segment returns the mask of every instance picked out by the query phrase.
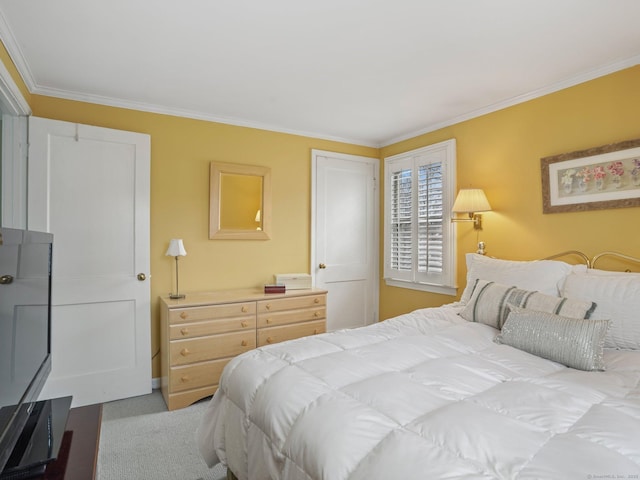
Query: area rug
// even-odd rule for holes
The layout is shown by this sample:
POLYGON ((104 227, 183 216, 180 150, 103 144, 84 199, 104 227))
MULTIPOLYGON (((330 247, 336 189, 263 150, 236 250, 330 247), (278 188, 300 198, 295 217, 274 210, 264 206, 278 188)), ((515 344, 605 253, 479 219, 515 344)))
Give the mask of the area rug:
POLYGON ((219 465, 210 470, 198 453, 195 441, 195 432, 208 402, 204 400, 186 408, 169 412, 159 392, 155 391, 151 394, 104 404, 97 469, 97 480, 220 480, 226 478, 226 469, 219 465))

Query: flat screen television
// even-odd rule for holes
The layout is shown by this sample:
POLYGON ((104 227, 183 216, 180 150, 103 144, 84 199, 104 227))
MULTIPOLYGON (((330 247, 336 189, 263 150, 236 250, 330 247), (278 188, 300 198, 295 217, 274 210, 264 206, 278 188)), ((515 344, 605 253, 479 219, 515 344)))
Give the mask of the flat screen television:
MULTIPOLYGON (((0 478, 27 478, 30 472, 36 473, 44 471, 47 462, 56 456, 60 443, 59 424, 53 432, 54 416, 58 418, 63 417, 66 425, 66 413, 61 413, 59 402, 44 401, 38 402, 38 397, 51 370, 51 296, 52 279, 51 275, 53 235, 47 233, 5 228, 0 229, 0 478)), ((71 402, 65 399, 63 403, 71 402)))

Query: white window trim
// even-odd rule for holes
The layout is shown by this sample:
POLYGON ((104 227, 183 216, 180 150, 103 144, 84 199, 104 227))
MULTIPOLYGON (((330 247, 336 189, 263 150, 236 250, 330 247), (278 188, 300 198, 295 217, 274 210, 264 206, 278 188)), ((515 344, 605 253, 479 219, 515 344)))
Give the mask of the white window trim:
POLYGON ((457 248, 455 224, 451 220, 451 209, 455 199, 456 177, 456 142, 454 138, 443 142, 384 158, 385 197, 384 204, 384 270, 383 275, 386 285, 391 286, 454 296, 457 295, 456 276, 457 269, 456 254, 457 248), (442 159, 444 175, 443 190, 444 194, 443 203, 443 234, 444 262, 442 283, 429 283, 411 278, 395 278, 389 273, 390 267, 390 242, 391 236, 389 219, 391 202, 389 197, 391 176, 389 165, 407 161, 416 163, 423 157, 437 156, 442 159))

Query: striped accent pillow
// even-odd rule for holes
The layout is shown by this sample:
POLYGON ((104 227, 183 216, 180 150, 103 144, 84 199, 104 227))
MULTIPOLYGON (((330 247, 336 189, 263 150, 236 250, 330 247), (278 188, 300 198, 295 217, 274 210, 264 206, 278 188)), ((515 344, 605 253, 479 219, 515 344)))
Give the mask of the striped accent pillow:
POLYGON ((572 368, 589 371, 604 371, 605 367, 603 350, 605 336, 611 324, 611 320, 594 320, 564 317, 544 312, 512 307, 500 334, 495 339, 496 343, 502 343, 546 359, 563 364, 572 368))
POLYGON ((477 280, 471 298, 460 314, 465 320, 482 323, 501 329, 508 315, 510 306, 526 308, 537 311, 550 313, 572 318, 587 318, 596 306, 593 302, 552 296, 533 291, 529 291, 484 280, 477 280))

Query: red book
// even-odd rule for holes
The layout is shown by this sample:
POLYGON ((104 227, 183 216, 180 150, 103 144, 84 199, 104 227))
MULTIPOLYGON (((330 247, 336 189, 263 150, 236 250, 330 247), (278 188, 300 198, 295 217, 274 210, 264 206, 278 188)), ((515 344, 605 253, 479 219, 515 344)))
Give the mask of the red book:
POLYGON ((264 292, 265 294, 272 293, 285 293, 286 291, 286 287, 285 285, 277 284, 272 284, 268 285, 264 285, 264 292))

